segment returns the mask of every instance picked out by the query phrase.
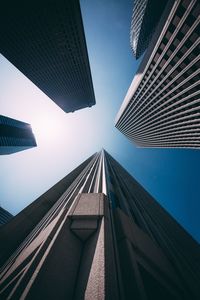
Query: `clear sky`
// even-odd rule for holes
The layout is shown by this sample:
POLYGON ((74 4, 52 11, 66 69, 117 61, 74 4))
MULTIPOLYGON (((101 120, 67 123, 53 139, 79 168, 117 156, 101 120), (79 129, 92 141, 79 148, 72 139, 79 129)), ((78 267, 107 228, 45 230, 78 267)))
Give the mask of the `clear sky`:
POLYGON ((200 161, 200 150, 168 149, 144 149, 136 147, 114 127, 114 120, 139 64, 132 55, 129 43, 129 36, 132 8, 132 1, 124 0, 82 0, 81 5, 91 68, 97 104, 93 107, 66 114, 10 63, 4 57, 0 55, 0 83, 1 87, 0 100, 0 113, 4 115, 30 123, 36 136, 38 147, 10 155, 0 156, 0 205, 12 213, 17 213, 67 174, 89 156, 103 147, 131 173, 161 205, 165 207, 176 219, 196 240, 200 241, 200 177, 199 173, 200 161))

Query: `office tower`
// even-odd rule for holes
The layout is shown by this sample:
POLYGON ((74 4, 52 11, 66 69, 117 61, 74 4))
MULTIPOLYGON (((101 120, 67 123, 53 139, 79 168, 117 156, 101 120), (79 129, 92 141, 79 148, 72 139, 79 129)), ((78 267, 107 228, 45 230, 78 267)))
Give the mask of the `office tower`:
POLYGON ((9 221, 13 218, 13 215, 11 214, 6 210, 1 207, 0 208, 0 226, 7 223, 9 221))
POLYGON ((1 299, 114 299, 182 299, 198 299, 200 274, 200 247, 192 238, 127 172, 123 167, 106 152, 102 151, 95 154, 12 219, 10 223, 0 229, 0 262, 1 266, 0 289, 1 299))
POLYGON ((28 149, 37 146, 35 138, 31 128, 30 124, 17 120, 4 116, 0 115, 0 155, 13 153, 28 149))
POLYGON ((72 112, 79 109, 91 106, 95 104, 95 99, 84 31, 81 13, 80 5, 78 0, 44 0, 40 1, 36 0, 31 0, 27 1, 22 0, 18 1, 4 1, 0 11, 0 50, 2 54, 50 98, 60 107, 66 112, 72 112))
POLYGON ((134 0, 133 11, 131 23, 130 40, 132 50, 134 55, 137 59, 143 54, 147 47, 155 30, 157 24, 162 14, 167 3, 167 0, 159 0, 159 4, 157 0, 134 0))
POLYGON ((200 10, 200 5, 199 1, 181 0, 175 1, 169 13, 165 11, 152 39, 137 73, 132 82, 116 118, 115 126, 133 142, 142 147, 169 147, 200 148, 200 128, 199 71, 200 61, 199 50, 200 36, 199 38, 200 20, 199 14, 200 10))

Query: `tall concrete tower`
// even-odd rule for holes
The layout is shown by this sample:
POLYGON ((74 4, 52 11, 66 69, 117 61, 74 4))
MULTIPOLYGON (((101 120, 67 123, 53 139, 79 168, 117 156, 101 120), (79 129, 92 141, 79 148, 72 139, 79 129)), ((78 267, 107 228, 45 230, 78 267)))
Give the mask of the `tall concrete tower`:
POLYGON ((6 225, 0 227, 0 261, 1 265, 0 294, 1 299, 120 299, 198 299, 199 294, 200 266, 200 247, 192 238, 119 164, 104 150, 92 156, 16 216, 6 225))

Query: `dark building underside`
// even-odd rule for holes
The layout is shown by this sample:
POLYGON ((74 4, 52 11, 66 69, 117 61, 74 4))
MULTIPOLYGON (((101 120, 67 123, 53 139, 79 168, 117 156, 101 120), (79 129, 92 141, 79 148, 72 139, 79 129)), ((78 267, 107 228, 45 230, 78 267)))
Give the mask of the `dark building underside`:
POLYGON ((95 104, 95 99, 84 31, 80 7, 78 0, 58 0, 40 1, 36 0, 24 1, 3 1, 0 12, 0 52, 50 98, 66 112, 72 112, 79 109, 91 106, 95 104))

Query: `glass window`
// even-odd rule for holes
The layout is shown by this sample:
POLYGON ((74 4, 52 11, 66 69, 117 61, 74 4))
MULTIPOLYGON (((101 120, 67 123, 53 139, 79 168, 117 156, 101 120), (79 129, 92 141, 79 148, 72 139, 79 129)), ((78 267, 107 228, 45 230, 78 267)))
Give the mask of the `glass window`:
POLYGON ((180 20, 180 18, 176 15, 173 20, 172 23, 173 24, 176 26, 177 26, 180 20))

